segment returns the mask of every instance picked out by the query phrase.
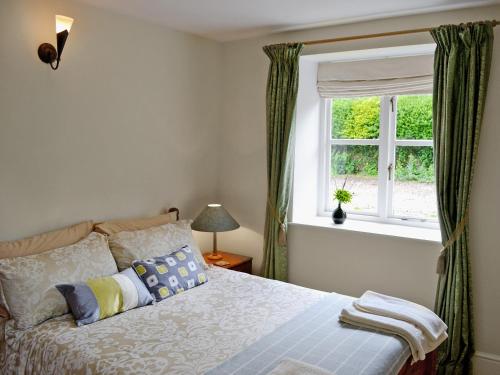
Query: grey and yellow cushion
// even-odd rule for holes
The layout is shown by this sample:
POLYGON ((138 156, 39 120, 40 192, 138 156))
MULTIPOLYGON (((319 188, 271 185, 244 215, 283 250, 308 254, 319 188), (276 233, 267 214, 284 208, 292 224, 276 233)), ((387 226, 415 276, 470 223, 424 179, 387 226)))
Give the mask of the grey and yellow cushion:
POLYGON ((131 267, 119 273, 109 277, 104 277, 87 280, 85 283, 61 284, 56 286, 59 291, 63 294, 68 304, 78 326, 86 325, 131 309, 147 305, 153 302, 153 298, 142 282, 131 267))
POLYGON ((191 221, 185 220, 181 220, 177 222, 149 228, 143 230, 123 231, 109 235, 109 245, 117 264, 119 270, 125 269, 131 266, 133 260, 140 259, 150 259, 156 257, 167 255, 177 250, 185 245, 189 245, 200 263, 206 268, 206 264, 202 255, 193 237, 191 227, 191 221))
POLYGON ((180 249, 165 256, 144 260, 137 260, 133 262, 133 267, 144 283, 152 295, 155 297, 156 301, 160 301, 173 295, 202 284, 208 281, 203 265, 197 259, 192 249, 188 246, 184 246, 180 249))
POLYGON ((71 283, 92 278, 112 275, 118 272, 113 258, 104 235, 93 232, 85 238, 75 244, 51 250, 38 254, 20 257, 0 259, 0 278, 10 314, 19 329, 29 328, 53 317, 65 314, 69 311, 64 297, 56 290, 56 284, 71 283))

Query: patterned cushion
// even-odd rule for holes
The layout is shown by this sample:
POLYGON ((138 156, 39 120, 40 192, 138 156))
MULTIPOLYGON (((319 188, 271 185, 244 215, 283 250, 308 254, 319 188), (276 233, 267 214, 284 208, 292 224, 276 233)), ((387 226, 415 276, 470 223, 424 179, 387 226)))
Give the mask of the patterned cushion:
POLYGON ((64 297, 56 290, 56 284, 77 282, 91 278, 112 275, 117 272, 116 264, 109 249, 105 236, 94 232, 77 243, 38 254, 21 257, 9 258, 0 260, 0 278, 11 317, 15 320, 17 328, 22 329, 29 328, 53 317, 65 314, 69 311, 64 297))
POLYGON ((109 277, 90 279, 85 283, 66 284, 56 285, 57 289, 63 294, 69 306, 78 326, 89 324, 97 321, 137 307, 147 305, 153 302, 153 298, 135 272, 131 267, 119 273, 109 277))
POLYGON ((200 263, 206 268, 206 264, 202 255, 193 237, 190 225, 192 221, 182 220, 175 223, 167 224, 142 230, 132 231, 123 231, 109 236, 109 240, 110 248, 116 261, 119 270, 125 269, 131 266, 132 262, 137 259, 149 259, 170 254, 185 245, 189 245, 200 263))
POLYGON ((137 260, 133 262, 133 267, 155 299, 160 301, 173 295, 202 284, 208 281, 208 279, 203 266, 195 256, 193 250, 188 246, 184 246, 179 250, 164 256, 146 260, 137 260))

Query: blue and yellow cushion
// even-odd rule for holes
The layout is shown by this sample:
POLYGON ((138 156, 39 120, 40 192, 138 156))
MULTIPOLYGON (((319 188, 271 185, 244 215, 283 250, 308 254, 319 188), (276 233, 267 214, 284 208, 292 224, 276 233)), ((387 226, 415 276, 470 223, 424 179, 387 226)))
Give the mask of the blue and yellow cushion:
POLYGON ((137 260, 133 261, 132 266, 156 300, 160 301, 173 295, 205 283, 208 279, 204 268, 189 246, 183 246, 182 248, 168 255, 145 260, 137 260))
POLYGON ((78 326, 89 324, 131 309, 149 304, 153 302, 153 298, 145 287, 132 268, 128 268, 122 272, 109 277, 105 277, 90 279, 84 283, 66 284, 55 285, 56 287, 64 296, 68 304, 78 326))

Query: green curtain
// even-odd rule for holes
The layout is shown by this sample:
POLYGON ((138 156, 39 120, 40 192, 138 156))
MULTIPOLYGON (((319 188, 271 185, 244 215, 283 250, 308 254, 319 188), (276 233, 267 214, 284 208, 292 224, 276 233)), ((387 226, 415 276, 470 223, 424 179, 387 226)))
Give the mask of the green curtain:
POLYGON ((294 116, 298 89, 299 67, 299 58, 304 44, 295 43, 266 46, 262 48, 270 60, 266 97, 267 149, 267 173, 268 185, 264 245, 263 276, 287 282, 288 270, 286 237, 288 208, 292 181, 293 163, 294 116))
POLYGON ((438 214, 442 233, 443 249, 440 258, 442 267, 438 283, 435 306, 436 313, 447 323, 449 338, 442 346, 439 355, 438 374, 466 374, 472 372, 471 357, 474 352, 472 302, 468 239, 468 216, 471 185, 477 152, 491 62, 493 35, 492 23, 488 22, 442 26, 432 30, 431 34, 437 44, 434 64, 433 117, 434 148, 438 205, 438 214))

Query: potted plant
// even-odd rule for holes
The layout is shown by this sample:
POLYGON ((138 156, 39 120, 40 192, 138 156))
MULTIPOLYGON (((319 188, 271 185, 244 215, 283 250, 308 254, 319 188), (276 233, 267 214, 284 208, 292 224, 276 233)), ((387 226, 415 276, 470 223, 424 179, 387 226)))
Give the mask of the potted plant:
POLYGON ((347 180, 347 176, 342 186, 339 190, 338 187, 334 192, 334 196, 333 194, 334 200, 338 200, 338 206, 333 212, 332 217, 334 224, 343 224, 345 221, 347 216, 346 212, 342 210, 341 205, 342 203, 346 204, 351 202, 353 194, 349 191, 345 189, 345 187, 347 180))

